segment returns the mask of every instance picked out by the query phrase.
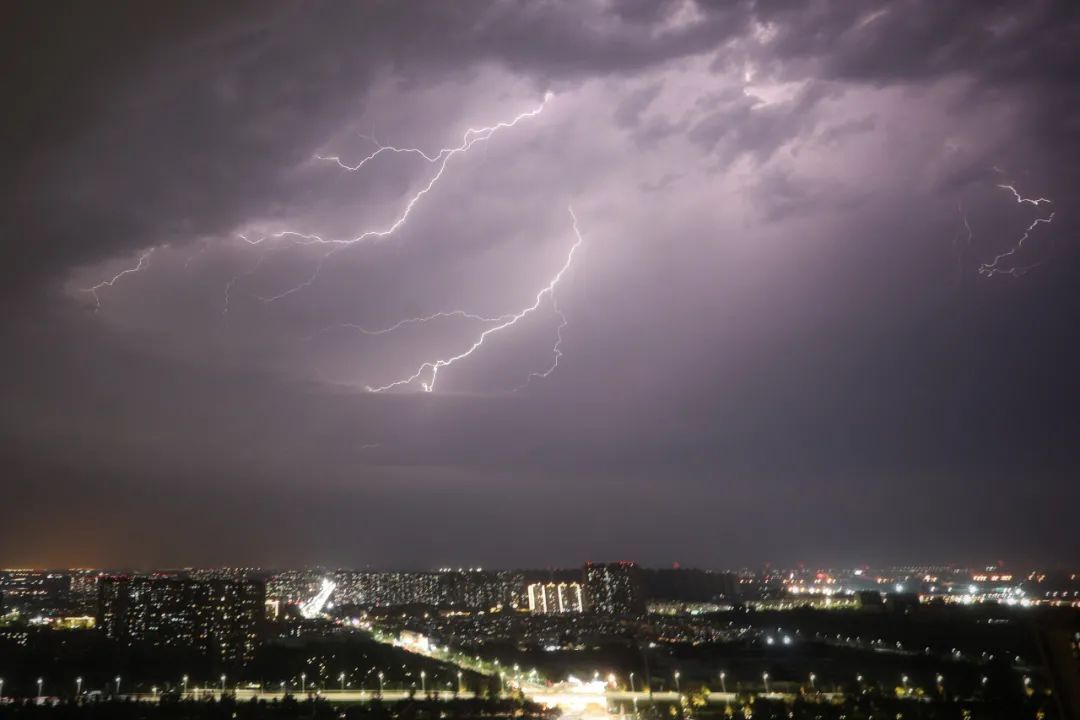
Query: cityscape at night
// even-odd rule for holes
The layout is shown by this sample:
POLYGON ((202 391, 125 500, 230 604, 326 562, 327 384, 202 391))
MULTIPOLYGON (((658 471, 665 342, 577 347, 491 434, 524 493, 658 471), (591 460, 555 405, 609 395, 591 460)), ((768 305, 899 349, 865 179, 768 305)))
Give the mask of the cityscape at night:
POLYGON ((718 571, 677 568, 654 569, 623 561, 560 569, 391 571, 317 568, 281 570, 242 568, 1 570, 0 668, 7 707, 89 703, 152 706, 271 704, 353 716, 422 712, 630 718, 649 717, 1054 717, 1077 692, 1076 657, 1080 650, 1080 573, 1003 567, 773 568, 718 571))
POLYGON ((0 720, 1080 720, 1080 213, 1080 0, 0 0, 0 720))

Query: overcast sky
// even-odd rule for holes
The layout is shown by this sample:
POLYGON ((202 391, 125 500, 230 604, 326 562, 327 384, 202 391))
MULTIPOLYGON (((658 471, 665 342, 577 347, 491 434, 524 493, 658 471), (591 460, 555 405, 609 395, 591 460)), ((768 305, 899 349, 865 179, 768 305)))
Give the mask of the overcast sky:
POLYGON ((1 209, 0 563, 7 565, 322 564, 358 566, 554 566, 609 559, 719 567, 765 563, 1075 561, 1080 443, 1080 258, 1073 207, 1080 181, 1080 9, 1068 1, 568 2, 178 3, 10 3, 0 32, 3 164, 1 209))

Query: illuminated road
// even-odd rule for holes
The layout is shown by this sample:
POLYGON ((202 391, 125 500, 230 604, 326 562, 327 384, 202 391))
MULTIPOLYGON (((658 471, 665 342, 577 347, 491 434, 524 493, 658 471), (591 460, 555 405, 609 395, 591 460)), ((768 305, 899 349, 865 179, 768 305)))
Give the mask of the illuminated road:
MULTIPOLYGON (((524 685, 521 690, 528 700, 550 707, 557 707, 572 716, 607 715, 611 713, 632 714, 636 709, 648 707, 650 702, 673 704, 679 702, 679 695, 673 691, 656 691, 651 694, 643 691, 634 692, 615 690, 600 692, 524 685)), ((327 689, 303 693, 298 692, 268 691, 252 689, 227 689, 224 694, 239 701, 259 700, 280 702, 289 696, 298 701, 314 698, 330 702, 355 703, 369 703, 379 698, 379 693, 371 690, 347 690, 327 689)), ((222 693, 220 688, 192 688, 182 697, 191 700, 220 700, 222 693)), ((382 700, 389 702, 424 699, 422 692, 405 690, 387 690, 382 693, 382 700)), ((455 694, 445 690, 426 699, 445 702, 475 698, 475 693, 466 690, 455 694)), ((120 699, 141 702, 157 702, 161 693, 131 693, 114 696, 120 699)), ((706 699, 709 704, 735 703, 736 693, 711 692, 706 699)), ((756 697, 792 701, 795 696, 790 693, 771 692, 766 694, 760 693, 756 697)), ((841 695, 834 693, 821 693, 820 698, 830 700, 841 695)))
MULTIPOLYGON (((379 698, 378 691, 347 689, 343 691, 335 689, 327 689, 303 693, 293 690, 286 693, 280 690, 268 691, 252 689, 227 689, 224 695, 243 701, 251 700, 282 701, 288 696, 298 701, 315 698, 339 702, 362 703, 370 702, 379 698)), ((181 696, 185 699, 204 700, 219 700, 222 694, 221 688, 193 688, 181 696)), ((416 699, 422 699, 423 695, 420 691, 398 690, 387 690, 382 693, 382 700, 390 702, 410 699, 410 694, 416 699)), ((161 693, 134 693, 117 696, 122 699, 145 702, 152 702, 159 699, 161 693)), ((471 699, 476 696, 473 692, 461 691, 456 696, 446 690, 439 692, 438 701, 450 701, 454 699, 471 699)))

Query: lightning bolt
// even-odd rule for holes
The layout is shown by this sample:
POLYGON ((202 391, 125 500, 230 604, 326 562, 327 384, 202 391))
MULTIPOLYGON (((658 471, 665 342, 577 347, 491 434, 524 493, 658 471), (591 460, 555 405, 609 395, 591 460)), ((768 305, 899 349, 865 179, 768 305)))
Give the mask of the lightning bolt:
MULTIPOLYGON (((411 375, 378 387, 366 386, 369 392, 383 392, 418 382, 425 392, 434 392, 439 371, 469 357, 483 346, 488 337, 513 326, 539 308, 546 298, 553 297, 556 287, 572 265, 576 253, 583 241, 573 208, 569 207, 575 241, 571 246, 564 263, 548 283, 536 295, 532 304, 509 316, 507 320, 485 330, 462 352, 443 358, 424 362, 411 375), (429 376, 428 380, 424 380, 424 376, 429 376)), ((556 342, 556 365, 561 352, 556 342)), ((562 317, 565 325, 565 316, 559 313, 562 317)), ((553 371, 554 365, 547 373, 553 371)))
MULTIPOLYGON (((1042 261, 1025 266, 1005 268, 999 267, 1002 261, 1013 256, 1022 249, 1024 245, 1038 225, 1051 223, 1056 213, 1052 212, 1048 217, 1034 219, 1016 243, 1009 249, 997 255, 991 262, 982 264, 978 269, 979 274, 989 277, 1004 274, 1019 277, 1042 263, 1042 261)), ((1012 193, 1018 204, 1028 203, 1036 207, 1043 203, 1051 203, 1051 199, 1043 198, 1029 198, 1022 196, 1013 185, 998 185, 999 188, 1008 190, 1012 193)))
POLYGON ((436 169, 426 184, 410 197, 401 213, 391 222, 383 228, 366 230, 351 238, 325 238, 317 234, 286 230, 263 235, 256 239, 243 238, 248 244, 257 245, 269 240, 292 239, 296 245, 328 245, 334 247, 319 258, 311 275, 301 283, 276 295, 260 298, 265 302, 274 302, 310 286, 316 281, 327 259, 342 249, 364 242, 381 240, 392 235, 405 225, 414 208, 436 185, 443 176, 452 157, 468 152, 475 144, 489 139, 498 131, 511 128, 540 114, 555 95, 549 91, 544 96, 541 103, 533 109, 520 113, 510 120, 478 128, 470 127, 465 131, 459 144, 453 147, 440 149, 436 154, 430 155, 417 148, 403 148, 381 145, 355 165, 349 165, 336 156, 315 156, 316 159, 331 162, 350 172, 356 172, 383 153, 419 155, 430 164, 436 165, 436 169))
POLYGON ((463 310, 454 310, 437 312, 424 316, 412 317, 401 320, 387 327, 376 329, 370 329, 362 325, 351 323, 341 323, 326 327, 309 336, 309 340, 318 335, 337 329, 349 329, 364 335, 377 336, 389 334, 409 325, 420 324, 426 324, 437 320, 449 318, 460 318, 485 323, 492 323, 501 322, 513 317, 509 314, 496 317, 490 317, 468 312, 463 310))
POLYGON ((1018 277, 1043 263, 1042 261, 1021 267, 1014 267, 1006 269, 998 267, 1001 261, 1012 256, 1021 249, 1036 227, 1040 224, 1050 224, 1055 216, 1052 212, 1047 218, 1036 218, 1028 227, 1016 244, 1010 249, 997 255, 991 262, 982 264, 978 270, 980 274, 990 277, 1000 274, 1006 274, 1018 277))
POLYGON ((128 268, 122 270, 109 279, 105 280, 87 288, 80 289, 80 291, 92 294, 95 302, 95 311, 101 308, 100 298, 97 292, 107 287, 111 287, 124 276, 131 274, 137 273, 144 269, 150 257, 156 248, 152 247, 140 255, 135 266, 128 268))
POLYGON ((419 148, 401 148, 394 146, 384 146, 371 136, 362 136, 376 145, 377 149, 363 159, 355 165, 349 165, 339 156, 330 156, 314 155, 315 159, 337 164, 340 168, 350 172, 355 172, 368 163, 384 153, 405 154, 414 154, 420 156, 429 163, 434 164, 445 154, 450 152, 453 148, 444 148, 431 157, 419 148))
POLYGON ((1028 203, 1034 206, 1038 206, 1043 203, 1051 204, 1052 200, 1045 198, 1030 198, 1022 196, 1014 186, 1005 184, 999 184, 997 187, 1008 190, 1012 193, 1018 204, 1028 203))
MULTIPOLYGON (((367 136, 378 148, 354 165, 348 165, 338 156, 328 156, 314 155, 315 159, 330 162, 349 172, 357 172, 365 165, 384 153, 403 154, 417 154, 430 164, 439 163, 439 168, 428 187, 417 194, 422 197, 439 178, 450 158, 455 155, 466 152, 474 143, 488 139, 499 130, 511 128, 523 121, 539 115, 554 97, 553 93, 549 91, 544 96, 541 103, 534 109, 520 113, 511 120, 477 128, 468 128, 463 135, 461 143, 453 147, 443 148, 433 155, 426 154, 422 149, 409 147, 405 148, 383 145, 372 137, 367 136)), ((363 234, 351 241, 336 241, 348 244, 366 239, 364 235, 378 235, 378 232, 363 234)))
MULTIPOLYGON (((385 238, 393 234, 405 224, 414 207, 431 191, 442 177, 451 158, 456 155, 465 153, 475 144, 489 139, 500 130, 509 129, 540 114, 555 96, 550 90, 544 95, 541 103, 533 109, 520 113, 512 119, 481 127, 470 127, 464 133, 459 145, 441 149, 432 156, 417 148, 402 148, 377 144, 378 148, 355 165, 349 165, 337 156, 314 156, 318 160, 332 162, 350 172, 359 171, 364 165, 385 153, 418 155, 430 164, 437 164, 437 169, 427 183, 408 200, 402 213, 385 228, 365 231, 350 239, 326 239, 316 234, 286 230, 251 239, 242 233, 238 236, 250 245, 258 245, 273 239, 293 238, 297 245, 330 245, 334 247, 319 258, 311 275, 301 283, 275 295, 258 297, 264 302, 276 301, 308 287, 315 282, 326 260, 340 249, 369 240, 385 238)), ((155 248, 152 247, 140 256, 136 266, 123 270, 111 278, 81 291, 91 293, 95 300, 95 309, 100 308, 100 298, 96 291, 112 286, 125 275, 141 271, 155 248)), ((187 259, 184 264, 185 270, 195 257, 205 251, 205 246, 187 259)), ((237 281, 238 276, 230 280, 229 287, 237 281)))

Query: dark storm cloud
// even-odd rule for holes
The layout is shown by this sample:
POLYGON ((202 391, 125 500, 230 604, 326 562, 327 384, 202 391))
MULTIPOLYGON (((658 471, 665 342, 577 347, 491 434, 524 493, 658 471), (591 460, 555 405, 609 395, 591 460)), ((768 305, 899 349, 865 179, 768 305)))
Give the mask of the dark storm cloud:
POLYGON ((736 6, 681 29, 658 32, 641 17, 615 18, 596 5, 511 3, 457 5, 427 1, 403 13, 391 4, 328 4, 317 9, 259 5, 231 8, 224 17, 208 4, 161 3, 150 9, 138 3, 107 6, 72 4, 45 9, 22 6, 5 28, 5 51, 10 54, 3 95, 19 99, 5 121, 8 197, 13 197, 2 225, 5 236, 26 236, 26 243, 7 243, 3 273, 12 279, 61 273, 66 266, 170 241, 187 242, 202 235, 223 233, 246 216, 297 192, 284 171, 309 158, 313 149, 347 113, 357 111, 374 72, 389 67, 429 79, 467 71, 471 63, 492 59, 545 81, 594 73, 623 72, 708 49, 742 28, 747 14, 736 6))
POLYGON ((801 135, 814 125, 813 108, 831 92, 837 92, 823 84, 812 83, 799 90, 797 97, 789 104, 761 109, 762 100, 739 91, 732 91, 706 98, 702 104, 708 113, 688 130, 687 136, 704 150, 717 156, 722 168, 742 154, 752 155, 759 164, 765 161, 784 143, 801 135))
POLYGON ((821 134, 821 139, 824 144, 833 144, 851 135, 872 131, 877 127, 878 119, 875 114, 870 114, 866 116, 858 119, 838 123, 824 129, 821 134))
MULTIPOLYGON (((959 560, 998 556, 1068 560, 1068 510, 1075 502, 1080 307, 1071 202, 1078 188, 1078 10, 1068 2, 755 3, 537 2, 281 5, 133 3, 20 6, 2 29, 5 173, 0 221, 5 338, 0 563, 327 562, 430 566, 459 562, 555 564, 605 556, 714 564, 780 560, 959 560), (396 207, 415 181, 411 166, 355 177, 311 167, 313 152, 369 153, 360 132, 436 146, 465 126, 529 108, 549 88, 557 97, 543 117, 455 165, 450 179, 400 239, 330 266, 310 292, 268 307, 252 296, 277 291, 309 273, 314 258, 302 248, 278 248, 238 283, 229 315, 220 308, 224 282, 263 261, 227 242, 236 231, 282 218, 323 232, 350 233, 364 212, 396 207), (558 372, 518 393, 501 392, 550 362, 551 312, 449 375, 449 394, 370 396, 356 385, 406 372, 431 353, 426 335, 403 335, 401 348, 323 329, 342 320, 382 325, 450 304, 499 313, 522 306, 566 252, 571 199, 588 240, 558 299, 569 320, 558 372), (1016 239, 1033 215, 993 186, 1009 180, 1052 197, 1059 217, 1026 250, 1045 263, 1021 281, 985 282, 973 270, 1016 239), (115 288, 95 316, 69 278, 109 277, 138 250, 163 245, 150 272, 115 288), (957 205, 969 215, 976 237, 956 268, 957 205), (1039 507, 1038 526, 1017 527, 1015 508, 1039 507)), ((435 336, 460 344, 461 325, 435 336)))

